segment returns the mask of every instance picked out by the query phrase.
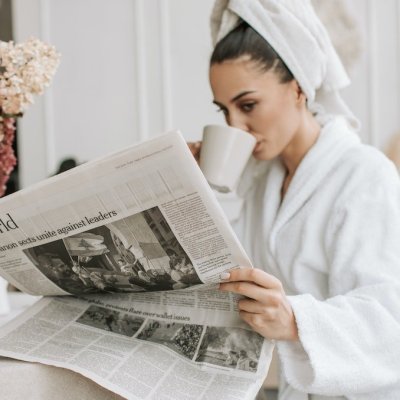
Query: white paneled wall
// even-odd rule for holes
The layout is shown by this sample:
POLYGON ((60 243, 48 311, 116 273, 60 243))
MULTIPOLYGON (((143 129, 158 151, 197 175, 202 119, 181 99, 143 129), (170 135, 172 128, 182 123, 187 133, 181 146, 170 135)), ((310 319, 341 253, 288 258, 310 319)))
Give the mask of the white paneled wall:
POLYGON ((372 144, 380 148, 385 148, 391 135, 400 130, 400 18, 400 0, 350 0, 349 6, 358 21, 363 34, 363 47, 364 51, 361 59, 350 72, 352 80, 352 85, 344 91, 345 97, 355 113, 360 119, 362 123, 361 135, 364 141, 372 144))
MULTIPOLYGON (((61 158, 74 155, 80 162, 92 159, 173 128, 180 128, 188 140, 200 138, 202 126, 207 123, 222 122, 221 116, 215 112, 208 83, 208 60, 211 49, 209 29, 209 16, 214 0, 13 0, 13 11, 15 37, 18 42, 32 35, 39 37, 55 45, 62 54, 61 64, 51 89, 26 114, 19 124, 19 143, 21 179, 23 187, 36 182, 54 172, 61 158)), ((364 141, 383 148, 391 135, 400 129, 399 109, 400 105, 400 0, 348 0, 347 4, 354 13, 363 34, 364 50, 361 60, 350 71, 354 84, 343 93, 363 126, 361 134, 364 141)))

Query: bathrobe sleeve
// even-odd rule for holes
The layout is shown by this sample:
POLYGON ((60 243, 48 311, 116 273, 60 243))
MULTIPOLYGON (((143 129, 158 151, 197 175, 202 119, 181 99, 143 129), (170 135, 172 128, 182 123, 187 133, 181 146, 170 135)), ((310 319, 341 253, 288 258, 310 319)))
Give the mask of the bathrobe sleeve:
POLYGON ((298 326, 300 342, 278 342, 278 350, 285 379, 292 387, 303 392, 331 396, 344 396, 354 399, 394 399, 393 394, 400 400, 400 189, 398 175, 388 162, 378 171, 365 172, 366 178, 350 191, 343 190, 346 195, 333 210, 325 230, 325 250, 329 265, 329 296, 323 302, 308 294, 289 296, 298 326))

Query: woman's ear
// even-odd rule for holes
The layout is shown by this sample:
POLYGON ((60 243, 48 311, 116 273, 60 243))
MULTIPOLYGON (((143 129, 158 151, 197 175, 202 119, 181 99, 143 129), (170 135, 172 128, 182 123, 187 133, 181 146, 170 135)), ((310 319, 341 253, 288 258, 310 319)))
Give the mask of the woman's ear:
POLYGON ((303 105, 301 104, 306 104, 306 97, 300 86, 296 80, 295 81, 296 99, 298 103, 298 104, 303 105))
POLYGON ((295 103, 298 106, 303 106, 303 104, 306 105, 306 97, 297 81, 294 78, 293 80, 289 82, 295 103))

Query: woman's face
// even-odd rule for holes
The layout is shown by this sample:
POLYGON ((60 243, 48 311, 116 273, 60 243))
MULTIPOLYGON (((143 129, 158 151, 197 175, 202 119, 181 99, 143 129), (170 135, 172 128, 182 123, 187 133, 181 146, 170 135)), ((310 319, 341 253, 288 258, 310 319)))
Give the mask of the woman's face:
POLYGON ((260 66, 255 62, 246 58, 241 58, 236 60, 228 61, 218 64, 213 64, 210 69, 210 82, 214 97, 214 102, 224 114, 227 124, 231 126, 239 128, 252 134, 257 140, 256 146, 253 152, 254 157, 261 160, 269 160, 290 150, 295 144, 299 129, 304 108, 304 98, 295 80, 284 84, 279 82, 279 77, 271 70, 266 72, 261 70, 260 66))

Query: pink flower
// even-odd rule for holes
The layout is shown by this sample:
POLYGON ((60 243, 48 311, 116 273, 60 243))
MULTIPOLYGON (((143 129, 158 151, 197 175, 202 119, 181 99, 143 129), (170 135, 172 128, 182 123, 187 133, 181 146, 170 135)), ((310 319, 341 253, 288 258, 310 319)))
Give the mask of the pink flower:
POLYGON ((37 39, 31 38, 26 43, 16 44, 12 41, 8 42, 0 41, 0 197, 4 195, 6 188, 6 184, 17 161, 12 146, 15 135, 15 117, 21 116, 28 106, 33 103, 33 96, 42 94, 44 90, 50 83, 59 63, 60 55, 53 46, 48 45, 37 39))
POLYGON ((33 95, 38 94, 42 94, 45 88, 49 85, 56 70, 59 64, 60 54, 56 51, 54 47, 46 44, 37 39, 31 38, 27 42, 19 44, 15 44, 11 41, 7 42, 0 41, 0 70, 3 71, 0 75, 0 106, 4 114, 11 115, 23 113, 30 104, 33 103, 33 95))
POLYGON ((12 118, 4 118, 0 117, 0 138, 2 138, 0 145, 0 197, 3 196, 6 190, 6 184, 9 179, 11 173, 17 162, 12 146, 15 135, 15 120, 12 118))

